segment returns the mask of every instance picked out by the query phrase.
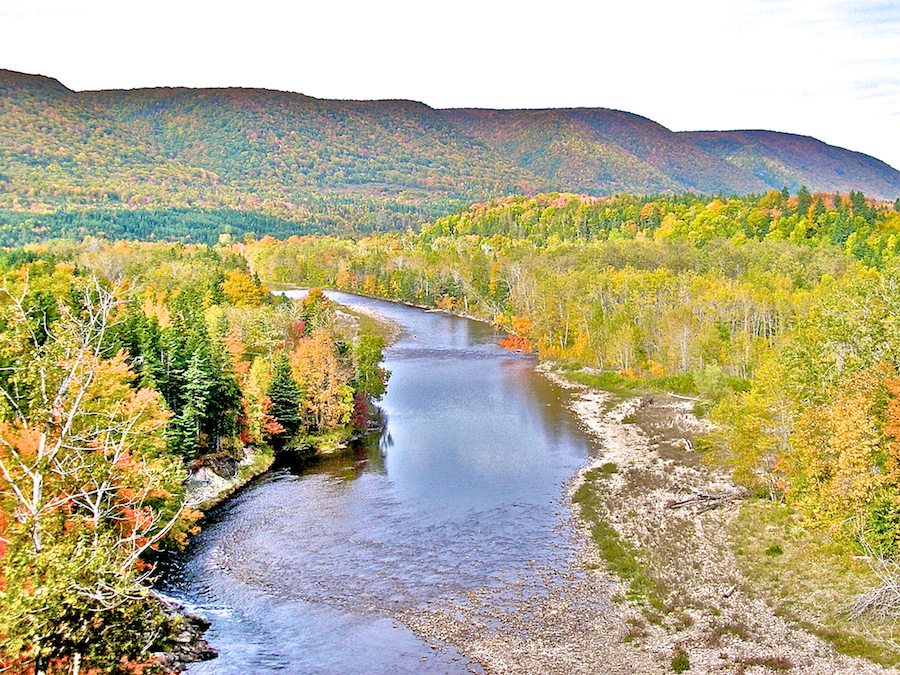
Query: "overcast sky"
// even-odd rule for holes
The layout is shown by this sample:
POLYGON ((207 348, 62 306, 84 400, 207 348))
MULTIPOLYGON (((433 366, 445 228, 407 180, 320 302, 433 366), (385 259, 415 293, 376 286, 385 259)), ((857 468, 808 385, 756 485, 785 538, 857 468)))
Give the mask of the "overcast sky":
POLYGON ((582 106, 620 109, 646 116, 674 130, 768 129, 814 136, 828 143, 873 155, 900 169, 900 0, 635 0, 579 2, 564 0, 536 4, 502 0, 415 1, 409 0, 323 0, 319 2, 152 0, 0 0, 0 68, 52 76, 74 90, 168 86, 210 87, 237 86, 287 90, 323 98, 407 98, 437 107, 537 108, 582 106))

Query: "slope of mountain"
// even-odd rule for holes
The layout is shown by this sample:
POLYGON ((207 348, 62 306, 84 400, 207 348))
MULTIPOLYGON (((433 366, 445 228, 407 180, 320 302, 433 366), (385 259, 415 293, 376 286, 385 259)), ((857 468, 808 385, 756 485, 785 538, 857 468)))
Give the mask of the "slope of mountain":
MULTIPOLYGON (((292 93, 251 89, 151 89, 75 93, 53 78, 0 71, 0 211, 38 214, 70 209, 111 211, 169 209, 251 212, 302 224, 308 230, 401 227, 450 212, 462 204, 508 194, 574 190, 596 196, 625 192, 644 194, 683 192, 742 194, 806 185, 812 192, 857 189, 872 197, 893 199, 900 196, 900 173, 874 158, 825 145, 813 139, 766 132, 675 132, 639 115, 604 109, 515 110, 436 110, 414 101, 329 101, 292 93)), ((19 218, 14 227, 29 227, 19 218)))
POLYGON ((700 148, 685 138, 646 118, 626 112, 604 109, 551 109, 547 110, 446 110, 445 114, 465 131, 520 166, 547 180, 556 189, 577 189, 587 191, 648 193, 693 191, 707 193, 749 193, 770 190, 767 184, 739 168, 700 148))
POLYGON ((31 95, 42 96, 64 96, 76 93, 63 85, 56 79, 40 75, 32 75, 8 70, 0 69, 0 89, 6 94, 24 97, 31 95))
POLYGON ((761 130, 743 130, 739 131, 697 132, 684 132, 679 134, 701 148, 744 170, 770 186, 785 186, 794 193, 804 184, 815 191, 847 193, 852 190, 860 190, 871 196, 891 199, 900 196, 900 172, 883 162, 867 155, 826 144, 812 137, 761 130))
POLYGON ((440 113, 420 103, 404 101, 324 101, 296 94, 259 90, 233 89, 214 90, 156 89, 73 93, 51 87, 47 81, 0 74, 0 152, 8 196, 51 206, 62 203, 247 207, 266 200, 288 212, 306 192, 328 190, 429 201, 451 197, 468 199, 537 187, 533 176, 505 162, 484 145, 462 133, 440 113))

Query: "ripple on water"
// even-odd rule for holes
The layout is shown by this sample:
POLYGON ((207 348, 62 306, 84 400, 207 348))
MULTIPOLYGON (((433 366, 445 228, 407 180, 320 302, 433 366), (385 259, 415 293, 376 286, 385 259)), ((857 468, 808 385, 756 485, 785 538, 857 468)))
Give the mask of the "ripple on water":
POLYGON ((387 367, 394 372, 383 404, 389 418, 387 436, 374 446, 310 464, 301 471, 275 470, 211 514, 176 570, 166 581, 169 593, 212 611, 209 639, 221 655, 216 661, 191 666, 190 673, 467 673, 479 670, 449 646, 426 642, 396 619, 412 612, 456 607, 474 593, 485 593, 501 611, 516 611, 526 598, 539 599, 563 576, 539 570, 562 570, 573 556, 566 512, 561 506, 562 485, 586 459, 591 445, 565 410, 565 393, 534 373, 532 361, 498 350, 494 330, 484 325, 452 317, 365 300, 405 327, 407 336, 387 352, 387 367))

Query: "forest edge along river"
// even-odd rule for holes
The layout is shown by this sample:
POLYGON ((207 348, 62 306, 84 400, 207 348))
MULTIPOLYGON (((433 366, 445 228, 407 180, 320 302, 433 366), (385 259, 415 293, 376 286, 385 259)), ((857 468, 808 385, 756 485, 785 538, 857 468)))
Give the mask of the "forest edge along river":
POLYGON ((898 673, 895 669, 842 653, 784 613, 740 568, 728 532, 739 510, 729 497, 719 509, 673 508, 691 494, 729 495, 736 489, 728 477, 700 463, 689 441, 705 425, 691 413, 691 402, 662 394, 618 400, 607 393, 566 383, 531 358, 503 351, 491 326, 450 315, 342 293, 328 293, 332 299, 358 311, 378 314, 402 328, 402 334, 384 354, 392 376, 382 404, 388 421, 382 435, 346 452, 294 462, 283 461, 206 515, 203 530, 166 574, 161 590, 205 614, 213 624, 206 635, 220 657, 188 667, 190 673, 376 674, 381 673, 653 674, 694 672, 898 673), (634 576, 620 580, 609 571, 611 555, 590 541, 598 525, 616 541, 634 576))
POLYGON ((292 464, 284 461, 208 514, 201 532, 164 581, 162 590, 206 614, 213 624, 206 636, 220 656, 213 661, 191 665, 190 673, 286 672, 293 673, 482 673, 479 665, 436 636, 427 638, 409 628, 412 619, 452 610, 459 612, 479 594, 490 593, 493 605, 514 613, 549 592, 547 572, 578 564, 570 515, 563 502, 563 486, 589 457, 592 443, 566 408, 567 391, 534 371, 535 360, 508 352, 496 345, 499 335, 485 323, 342 293, 328 293, 335 302, 379 314, 403 327, 403 335, 384 353, 392 375, 382 406, 388 419, 383 435, 367 445, 331 457, 292 464))

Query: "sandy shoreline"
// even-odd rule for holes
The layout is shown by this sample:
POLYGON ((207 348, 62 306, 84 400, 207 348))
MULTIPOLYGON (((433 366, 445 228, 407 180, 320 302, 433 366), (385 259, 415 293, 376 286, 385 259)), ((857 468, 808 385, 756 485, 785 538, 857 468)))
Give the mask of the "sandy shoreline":
POLYGON ((561 569, 534 569, 534 579, 518 588, 478 591, 457 606, 411 611, 400 618, 423 637, 453 645, 464 656, 482 665, 486 674, 572 673, 649 674, 673 672, 673 657, 682 652, 689 663, 688 673, 887 674, 898 670, 838 653, 833 646, 777 614, 763 597, 753 595, 728 545, 727 527, 739 509, 733 502, 701 514, 697 507, 670 508, 671 504, 691 497, 697 491, 720 494, 736 491, 727 477, 702 465, 690 449, 690 437, 704 426, 691 412, 690 403, 666 396, 636 397, 613 405, 611 394, 564 382, 543 366, 544 375, 572 391, 570 408, 601 448, 597 457, 566 486, 565 504, 571 509, 577 554, 561 569), (589 524, 577 516, 579 507, 571 500, 590 470, 613 462, 617 469, 600 485, 603 516, 621 538, 636 548, 665 592, 664 605, 657 611, 642 601, 626 600, 630 589, 612 574, 591 540, 589 524), (543 585, 543 592, 534 594, 534 585, 543 585), (494 601, 502 592, 504 602, 494 601))

